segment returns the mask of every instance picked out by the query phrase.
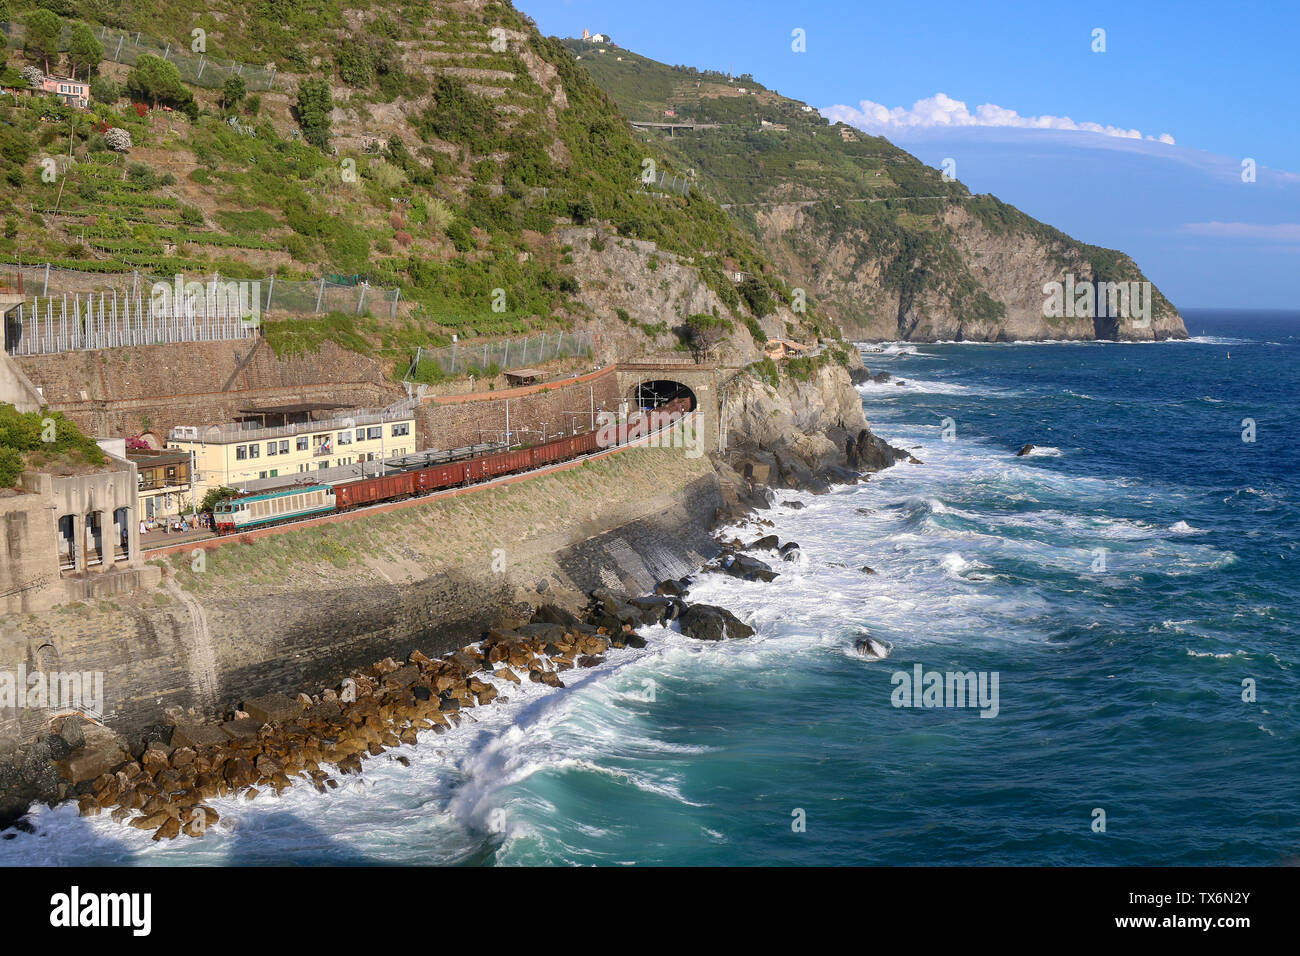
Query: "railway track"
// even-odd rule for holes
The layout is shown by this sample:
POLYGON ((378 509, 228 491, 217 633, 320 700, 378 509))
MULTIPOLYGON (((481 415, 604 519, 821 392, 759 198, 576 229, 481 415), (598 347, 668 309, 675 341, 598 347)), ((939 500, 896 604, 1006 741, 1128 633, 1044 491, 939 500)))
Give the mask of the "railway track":
POLYGON ((175 551, 189 547, 200 547, 209 541, 236 541, 246 534, 264 530, 279 530, 310 523, 329 523, 348 520, 369 512, 390 507, 397 502, 430 500, 462 492, 466 488, 487 488, 524 477, 540 475, 586 460, 595 460, 616 453, 620 450, 648 443, 655 437, 671 433, 677 427, 695 423, 697 412, 692 411, 670 426, 653 431, 632 441, 536 468, 502 475, 470 485, 439 489, 426 494, 374 503, 332 514, 310 516, 288 520, 249 532, 233 532, 224 536, 210 532, 180 544, 166 544, 141 549, 141 555, 147 558, 151 553, 175 551))

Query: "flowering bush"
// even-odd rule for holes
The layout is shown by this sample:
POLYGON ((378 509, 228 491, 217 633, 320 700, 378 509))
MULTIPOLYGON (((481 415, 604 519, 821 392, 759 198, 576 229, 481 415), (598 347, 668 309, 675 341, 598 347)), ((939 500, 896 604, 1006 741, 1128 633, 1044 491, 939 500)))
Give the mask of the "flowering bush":
POLYGON ((119 128, 113 128, 104 133, 104 140, 105 144, 109 149, 119 152, 125 152, 131 148, 132 144, 130 133, 127 130, 119 128))

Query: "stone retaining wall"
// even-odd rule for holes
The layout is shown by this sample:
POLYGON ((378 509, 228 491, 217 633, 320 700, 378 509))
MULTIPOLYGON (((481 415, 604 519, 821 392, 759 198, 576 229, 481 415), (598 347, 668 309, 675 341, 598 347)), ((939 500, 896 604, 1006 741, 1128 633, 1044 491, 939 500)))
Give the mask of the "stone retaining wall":
MULTIPOLYGON (((416 647, 431 655, 459 647, 505 617, 546 600, 578 605, 585 590, 603 585, 645 590, 658 578, 684 574, 714 553, 709 530, 721 499, 717 478, 706 458, 687 459, 680 449, 635 449, 555 474, 341 523, 305 529, 203 553, 201 563, 188 553, 169 556, 164 587, 131 597, 0 619, 0 669, 50 667, 103 673, 106 721, 120 732, 134 731, 159 718, 166 705, 194 706, 208 714, 223 712, 247 697, 274 691, 294 692, 335 683, 343 673, 389 655, 401 659, 416 647)), ((18 719, 0 714, 0 738, 35 733, 43 714, 18 719)))

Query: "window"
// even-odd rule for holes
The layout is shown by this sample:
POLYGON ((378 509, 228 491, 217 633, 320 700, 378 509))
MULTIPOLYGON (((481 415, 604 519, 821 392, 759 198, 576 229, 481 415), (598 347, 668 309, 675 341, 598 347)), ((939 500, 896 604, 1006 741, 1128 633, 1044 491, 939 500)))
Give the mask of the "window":
POLYGON ((307 451, 309 448, 309 437, 304 435, 296 437, 296 451, 307 451))
POLYGON ((246 445, 240 445, 236 447, 236 456, 237 460, 246 460, 248 457, 248 449, 246 445))
POLYGON ((368 428, 366 436, 368 440, 376 440, 382 438, 382 426, 376 426, 368 428))
POLYGON ((278 470, 274 469, 269 472, 269 477, 278 477, 278 470))
POLYGON ((260 444, 252 444, 248 446, 249 450, 249 457, 255 459, 260 457, 260 444))
POLYGON ((399 423, 393 425, 391 429, 392 436, 397 437, 409 435, 410 423, 399 423))
POLYGON ((280 441, 279 446, 279 450, 280 454, 289 454, 289 442, 287 439, 280 441))
POLYGON ((318 470, 325 470, 328 466, 328 461, 323 461, 318 464, 318 470))
POLYGON ((278 447, 277 442, 272 441, 267 443, 267 456, 273 456, 277 455, 278 447))
POLYGON ((351 444, 353 440, 353 433, 350 431, 343 431, 338 433, 338 443, 341 445, 351 444))
POLYGON ((266 479, 267 477, 267 473, 266 471, 262 471, 260 472, 259 473, 259 479, 266 479))

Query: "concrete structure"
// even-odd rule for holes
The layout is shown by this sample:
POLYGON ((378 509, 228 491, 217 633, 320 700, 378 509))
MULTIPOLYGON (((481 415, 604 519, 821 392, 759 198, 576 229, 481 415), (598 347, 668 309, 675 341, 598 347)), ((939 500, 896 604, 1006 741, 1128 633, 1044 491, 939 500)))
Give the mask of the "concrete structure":
POLYGON ((168 449, 193 454, 195 494, 201 499, 209 488, 226 486, 240 489, 246 481, 282 477, 287 479, 314 471, 366 461, 379 461, 412 453, 418 449, 413 401, 387 409, 355 410, 350 414, 323 420, 266 428, 239 423, 205 426, 180 426, 170 429, 168 449))
POLYGON ((140 553, 136 496, 137 472, 132 462, 109 454, 110 469, 88 475, 62 476, 24 471, 17 492, 0 499, 0 520, 4 537, 0 552, 0 613, 36 611, 67 602, 98 599, 159 582, 160 570, 143 564, 140 553))
POLYGON ((0 290, 0 402, 14 405, 19 412, 39 411, 44 403, 41 394, 19 367, 8 357, 7 348, 11 313, 23 303, 22 293, 0 290))
POLYGON ((689 391, 694 399, 694 407, 699 413, 698 419, 702 449, 706 454, 720 449, 720 388, 719 369, 714 364, 700 364, 666 361, 648 361, 639 363, 620 363, 617 367, 618 384, 625 408, 630 411, 655 403, 658 398, 670 398, 675 388, 689 391))

